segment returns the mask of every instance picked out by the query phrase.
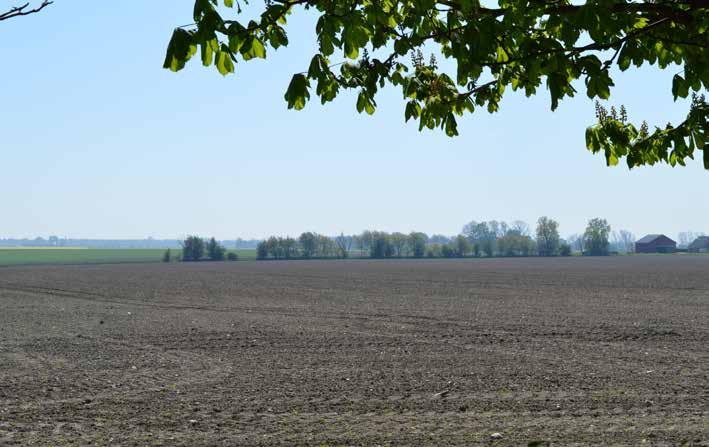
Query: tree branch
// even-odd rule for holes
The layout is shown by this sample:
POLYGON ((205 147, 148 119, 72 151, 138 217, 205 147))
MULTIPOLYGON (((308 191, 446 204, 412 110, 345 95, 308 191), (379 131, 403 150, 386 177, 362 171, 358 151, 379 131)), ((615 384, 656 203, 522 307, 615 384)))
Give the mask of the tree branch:
POLYGON ((20 6, 14 7, 8 11, 0 14, 0 21, 1 21, 20 16, 24 16, 36 13, 40 11, 54 2, 50 0, 44 0, 40 5, 33 9, 27 9, 30 3, 26 3, 20 6))

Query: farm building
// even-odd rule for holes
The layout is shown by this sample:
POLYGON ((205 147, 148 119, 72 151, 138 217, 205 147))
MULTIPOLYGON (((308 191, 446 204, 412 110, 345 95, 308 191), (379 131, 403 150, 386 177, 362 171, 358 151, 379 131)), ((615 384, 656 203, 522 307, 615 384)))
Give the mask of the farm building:
POLYGON ((676 250, 676 242, 664 235, 660 234, 651 234, 642 238, 635 243, 635 249, 636 253, 674 253, 676 250))
POLYGON ((698 253, 709 253, 709 236, 700 236, 688 246, 688 251, 698 253))

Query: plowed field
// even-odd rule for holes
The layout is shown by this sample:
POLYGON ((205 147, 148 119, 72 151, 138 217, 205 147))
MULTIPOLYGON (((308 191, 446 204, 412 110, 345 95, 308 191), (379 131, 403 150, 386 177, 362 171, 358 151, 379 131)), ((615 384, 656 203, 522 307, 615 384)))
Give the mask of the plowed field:
POLYGON ((709 442, 709 257, 676 255, 599 258, 456 260, 239 262, 235 263, 153 264, 0 268, 0 445, 216 445, 522 445, 538 439, 557 445, 678 445, 684 440, 695 446, 709 442))

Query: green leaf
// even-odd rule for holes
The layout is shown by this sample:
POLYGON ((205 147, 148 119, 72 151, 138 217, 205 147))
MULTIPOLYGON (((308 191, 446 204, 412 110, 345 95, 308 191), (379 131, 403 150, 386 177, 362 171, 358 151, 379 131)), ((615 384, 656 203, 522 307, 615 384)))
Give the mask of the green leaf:
POLYGON ((496 61, 499 63, 505 62, 509 61, 509 57, 507 53, 504 48, 500 46, 500 47, 497 48, 497 57, 496 61))
POLYGON ((372 115, 375 111, 375 107, 370 97, 366 95, 365 91, 360 91, 357 101, 356 107, 358 112, 366 111, 367 114, 372 115))
POLYGON ((318 54, 312 58, 308 71, 308 77, 312 78, 316 78, 320 77, 323 73, 322 57, 318 54))
POLYGON ((250 37, 241 49, 241 53, 243 58, 247 61, 253 58, 259 58, 266 59, 266 51, 264 45, 258 38, 250 37))
POLYGON ((174 31, 166 52, 166 57, 162 68, 169 69, 174 72, 181 70, 189 59, 196 53, 197 48, 193 41, 193 35, 189 32, 180 28, 174 29, 174 31))
POLYGON ((209 66, 212 64, 214 57, 214 52, 213 47, 210 40, 201 44, 201 56, 202 62, 204 66, 209 66))
POLYGON ((686 98, 689 92, 689 84, 684 78, 677 74, 673 76, 672 89, 672 93, 675 100, 679 97, 686 98))
POLYGON ((614 153, 610 151, 606 151, 606 161, 608 166, 615 166, 617 165, 619 161, 618 159, 614 153))
POLYGON ((413 118, 415 119, 419 117, 421 109, 420 105, 415 101, 411 101, 407 103, 405 110, 405 120, 407 123, 409 119, 413 118))
POLYGON ((234 65, 231 56, 228 52, 224 51, 220 51, 217 55, 216 60, 216 65, 218 72, 224 76, 230 73, 234 73, 234 65))
POLYGON ((621 71, 625 71, 629 68, 632 61, 631 53, 634 51, 638 51, 626 42, 623 46, 618 56, 618 66, 621 71))
POLYGON ((269 34, 269 38, 271 46, 276 49, 282 46, 287 46, 289 41, 284 29, 278 26, 273 26, 269 34))
MULTIPOLYGON (((597 0, 581 2, 537 2, 502 0, 488 4, 479 0, 454 0, 446 12, 439 9, 441 2, 426 0, 348 2, 343 0, 324 2, 265 2, 242 16, 239 0, 194 0, 194 24, 174 30, 167 48, 163 67, 177 72, 201 49, 201 63, 214 66, 222 76, 234 72, 237 55, 246 61, 266 57, 266 47, 275 49, 288 44, 284 17, 295 12, 319 15, 314 29, 319 46, 311 60, 302 60, 291 69, 299 72, 307 67, 307 73, 294 76, 285 95, 289 108, 302 109, 309 99, 310 82, 323 103, 331 101, 343 90, 357 93, 357 111, 374 114, 377 92, 392 84, 401 90, 406 105, 405 120, 418 119, 420 128, 438 129, 449 135, 457 135, 457 117, 473 111, 476 105, 496 112, 506 90, 523 90, 528 97, 540 93, 545 82, 549 91, 552 111, 557 109, 561 100, 574 95, 581 79, 590 98, 609 99, 612 86, 610 55, 618 50, 616 74, 647 63, 661 69, 678 64, 683 70, 671 80, 674 99, 687 97, 691 91, 699 92, 709 85, 709 66, 703 44, 708 26, 697 16, 694 21, 682 19, 695 13, 686 3, 662 0, 661 10, 664 20, 657 22, 656 9, 640 7, 635 14, 616 14, 617 0, 597 0), (349 60, 360 58, 365 50, 373 52, 367 63, 346 62, 336 75, 326 59, 341 50, 349 60), (418 55, 433 49, 447 60, 440 66, 418 55), (237 9, 227 21, 220 15, 221 7, 237 9), (249 25, 238 23, 245 15, 249 25), (479 88, 489 82, 492 88, 479 88), (449 73, 455 73, 455 83, 449 73)), ((610 165, 625 157, 629 167, 664 162, 681 165, 705 148, 707 111, 706 100, 696 98, 684 123, 639 137, 637 129, 625 120, 608 119, 586 130, 586 145, 593 153, 604 153, 610 165)))
POLYGON ((308 90, 309 84, 309 80, 302 74, 295 74, 292 78, 287 91, 285 95, 285 99, 288 103, 288 107, 289 109, 293 108, 297 110, 300 110, 304 108, 307 101, 310 97, 308 90))
POLYGON ((397 54, 402 56, 406 54, 409 50, 410 46, 408 40, 403 38, 395 40, 394 45, 394 49, 397 54))
POLYGON ((445 126, 445 132, 448 137, 458 136, 457 126, 457 122, 455 116, 451 113, 446 117, 445 126))
POLYGON ((550 92, 551 100, 551 110, 554 111, 558 106, 558 101, 561 96, 561 89, 558 82, 554 76, 549 76, 547 79, 547 85, 550 92))

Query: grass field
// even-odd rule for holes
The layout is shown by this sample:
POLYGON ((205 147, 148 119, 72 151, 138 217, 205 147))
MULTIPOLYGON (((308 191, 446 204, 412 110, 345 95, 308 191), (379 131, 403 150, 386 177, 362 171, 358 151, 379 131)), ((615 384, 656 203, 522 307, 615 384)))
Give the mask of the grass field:
MULTIPOLYGON (((25 265, 77 264, 133 263, 148 262, 161 262, 164 251, 163 249, 92 249, 70 248, 0 248, 0 266, 25 265)), ((236 251, 240 259, 256 259, 256 250, 241 249, 229 251, 236 251)), ((180 250, 172 249, 174 255, 178 254, 180 250)))

